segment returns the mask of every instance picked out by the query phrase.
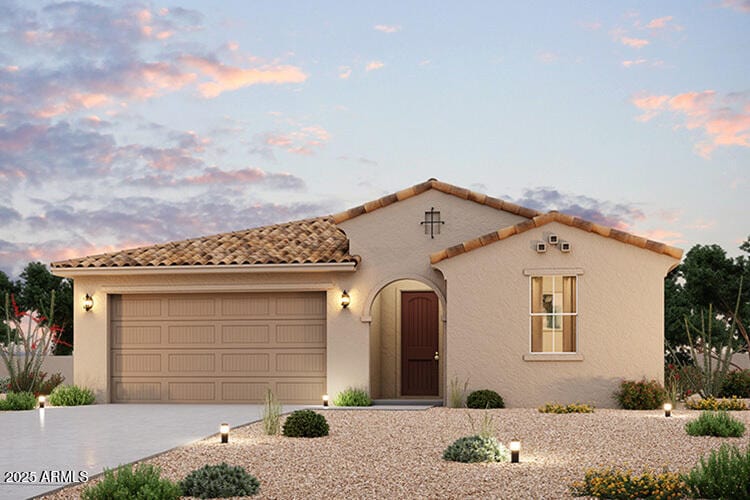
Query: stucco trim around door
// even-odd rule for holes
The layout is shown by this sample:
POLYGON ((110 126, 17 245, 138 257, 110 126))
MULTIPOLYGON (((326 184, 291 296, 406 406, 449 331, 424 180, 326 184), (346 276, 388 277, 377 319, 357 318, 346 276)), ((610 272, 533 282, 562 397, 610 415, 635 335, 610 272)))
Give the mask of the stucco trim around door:
POLYGON ((415 274, 399 274, 390 277, 381 281, 374 287, 370 291, 363 305, 360 321, 364 323, 372 323, 371 311, 373 303, 381 290, 390 284, 402 280, 412 280, 420 282, 429 287, 435 292, 442 307, 442 317, 439 319, 443 322, 447 322, 447 307, 446 298, 436 283, 429 279, 421 275, 415 274))

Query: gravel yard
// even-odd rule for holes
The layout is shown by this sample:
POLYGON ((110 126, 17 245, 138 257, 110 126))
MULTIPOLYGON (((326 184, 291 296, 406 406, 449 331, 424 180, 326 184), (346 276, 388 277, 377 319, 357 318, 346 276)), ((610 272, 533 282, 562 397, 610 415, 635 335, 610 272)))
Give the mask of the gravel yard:
MULTIPOLYGON (((221 445, 217 436, 170 451, 146 461, 161 466, 165 476, 178 480, 202 465, 224 462, 244 467, 261 481, 261 493, 256 498, 552 498, 570 497, 566 485, 581 478, 585 469, 597 466, 618 466, 635 470, 652 469, 688 470, 704 454, 726 442, 746 447, 750 441, 748 434, 741 438, 690 437, 684 432, 684 423, 700 415, 698 411, 676 410, 671 418, 665 418, 662 411, 633 411, 598 409, 592 414, 541 414, 535 409, 478 410, 433 408, 426 411, 332 410, 323 411, 330 425, 330 436, 311 439, 264 436, 260 422, 232 430, 229 444, 221 445), (441 459, 443 450, 457 438, 473 434, 471 420, 478 431, 482 416, 486 411, 493 416, 497 438, 506 445, 515 436, 522 441, 521 463, 468 464, 447 462, 441 459)), ((77 498, 82 486, 75 486, 44 498, 77 498)), ((750 411, 731 413, 746 424, 750 434, 750 411)))

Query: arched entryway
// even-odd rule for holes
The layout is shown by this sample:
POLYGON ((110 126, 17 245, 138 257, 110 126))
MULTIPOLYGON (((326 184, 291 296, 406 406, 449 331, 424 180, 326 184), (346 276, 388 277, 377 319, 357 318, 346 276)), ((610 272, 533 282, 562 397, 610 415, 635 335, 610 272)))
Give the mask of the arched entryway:
POLYGON ((398 279, 382 287, 373 299, 370 308, 370 388, 373 399, 409 399, 428 398, 437 399, 443 397, 444 306, 442 295, 426 283, 413 279, 398 279))

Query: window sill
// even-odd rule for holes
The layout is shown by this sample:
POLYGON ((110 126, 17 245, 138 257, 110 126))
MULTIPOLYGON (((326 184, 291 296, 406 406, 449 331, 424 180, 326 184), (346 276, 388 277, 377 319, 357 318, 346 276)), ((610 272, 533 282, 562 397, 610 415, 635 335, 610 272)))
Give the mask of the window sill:
POLYGON ((583 361, 584 359, 583 355, 578 353, 562 354, 564 353, 528 353, 523 356, 523 361, 530 361, 534 362, 539 361, 583 361))

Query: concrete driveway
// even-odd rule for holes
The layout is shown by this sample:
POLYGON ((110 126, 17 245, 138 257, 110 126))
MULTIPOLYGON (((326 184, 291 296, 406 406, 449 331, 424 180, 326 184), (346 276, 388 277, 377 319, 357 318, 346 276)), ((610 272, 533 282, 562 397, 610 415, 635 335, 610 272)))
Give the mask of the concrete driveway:
MULTIPOLYGON (((89 477, 101 473, 104 467, 111 468, 145 458, 217 433, 220 422, 226 422, 235 427, 261 419, 262 405, 146 405, 112 404, 0 413, 0 499, 26 499, 57 489, 70 482, 70 478, 55 475, 52 471, 71 471, 77 478, 81 472, 87 472, 89 477), (9 480, 31 479, 31 475, 23 473, 36 473, 35 484, 9 484, 9 480)), ((289 412, 301 406, 284 406, 284 411, 289 412)))

